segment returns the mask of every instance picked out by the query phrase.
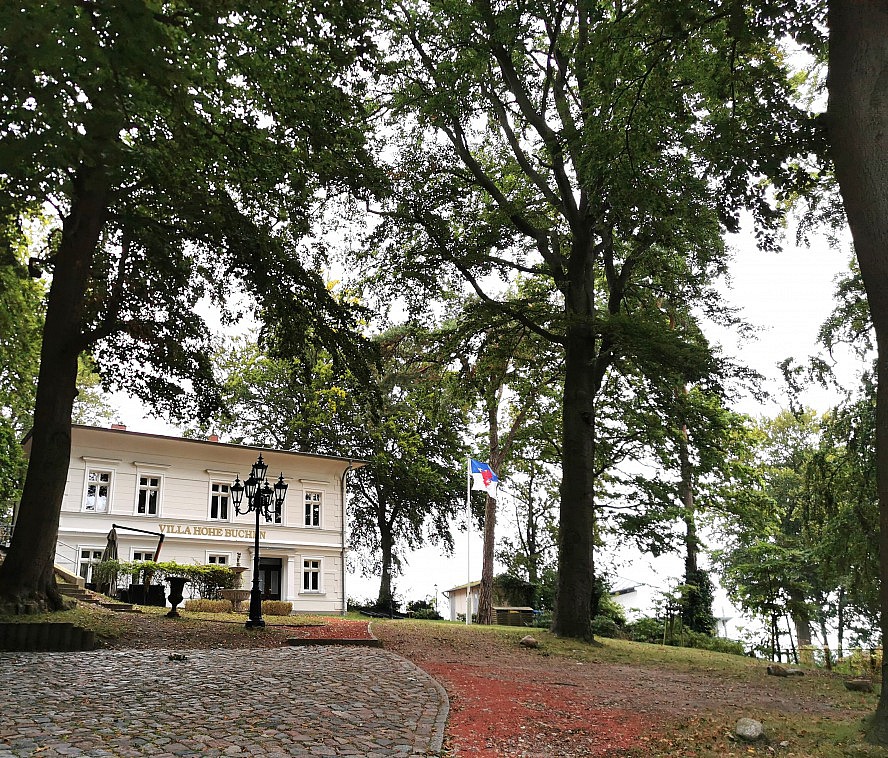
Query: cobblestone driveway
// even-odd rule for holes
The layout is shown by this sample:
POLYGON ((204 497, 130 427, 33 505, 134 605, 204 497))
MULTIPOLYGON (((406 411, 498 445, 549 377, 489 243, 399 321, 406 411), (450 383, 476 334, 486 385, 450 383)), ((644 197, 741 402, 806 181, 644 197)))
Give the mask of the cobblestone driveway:
POLYGON ((382 649, 331 647, 184 651, 185 660, 174 660, 167 650, 130 650, 81 653, 0 653, 0 758, 27 756, 267 756, 358 756, 374 758, 439 754, 448 707, 444 690, 425 673, 406 660, 382 649))

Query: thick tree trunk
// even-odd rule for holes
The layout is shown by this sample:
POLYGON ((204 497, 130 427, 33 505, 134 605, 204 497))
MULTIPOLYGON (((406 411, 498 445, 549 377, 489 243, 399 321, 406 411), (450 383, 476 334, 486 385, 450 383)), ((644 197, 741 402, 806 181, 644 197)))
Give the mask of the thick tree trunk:
POLYGON ((381 568, 379 591, 376 603, 376 609, 390 613, 394 612, 394 600, 392 592, 393 552, 394 542, 390 520, 386 518, 386 509, 380 497, 380 502, 377 523, 380 533, 381 568))
MULTIPOLYGON (((888 640, 888 5, 882 0, 829 0, 829 21, 828 127, 831 152, 867 296, 877 343, 876 444, 877 486, 880 509, 880 603, 882 641, 888 640)), ((882 664, 882 686, 876 713, 867 734, 868 740, 888 746, 888 662, 887 658, 882 664)))
POLYGON ((837 659, 842 660, 844 653, 844 634, 846 625, 845 622, 845 611, 846 605, 844 588, 840 588, 838 593, 837 612, 837 659))
MULTIPOLYGON (((481 583, 479 589, 478 623, 489 625, 494 623, 493 602, 493 570, 496 527, 497 501, 487 493, 485 503, 485 511, 481 583)), ((500 475, 504 456, 500 450, 499 437, 499 385, 494 391, 486 393, 485 403, 488 417, 488 439, 490 451, 489 462, 495 473, 500 475)))
MULTIPOLYGON (((593 611, 594 567, 593 547, 594 543, 595 423, 595 381, 592 369, 595 357, 595 345, 590 324, 574 315, 574 322, 568 324, 565 360, 565 380, 563 404, 563 438, 559 544, 559 571, 552 631, 560 636, 592 640, 591 617, 593 611)), ((580 308, 568 309, 576 313, 580 308)))
POLYGON ((493 601, 493 571, 497 501, 488 494, 486 494, 485 511, 481 584, 479 590, 478 624, 494 624, 493 601))
POLYGON ((679 493, 683 508, 683 519, 686 527, 685 542, 685 582, 690 585, 695 580, 698 567, 699 540, 696 528, 692 467, 690 461, 687 426, 682 425, 679 440, 679 452, 680 474, 679 493))
POLYGON ((528 561, 527 565, 528 581, 534 585, 538 585, 540 578, 540 557, 539 553, 537 516, 534 506, 533 493, 533 488, 534 480, 531 476, 528 489, 528 511, 526 527, 525 542, 527 549, 528 561))
POLYGON ((810 618, 805 610, 806 607, 805 598, 801 592, 797 590, 791 590, 789 594, 791 609, 790 613, 793 624, 797 646, 802 657, 807 661, 808 653, 804 650, 811 647, 812 641, 810 618))
POLYGON ((85 298, 95 252, 106 215, 107 187, 101 170, 82 169, 76 178, 71 211, 64 221, 61 241, 55 259, 44 328, 28 469, 16 526, 8 554, 0 569, 0 606, 18 614, 44 609, 59 609, 62 602, 55 585, 53 564, 60 512, 70 460, 71 415, 76 394, 77 360, 82 347, 82 330, 85 298))
POLYGON ((793 614, 792 617, 797 643, 799 649, 811 647, 812 641, 811 628, 809 619, 799 614, 793 614))
POLYGON ((382 562, 379 589, 376 604, 378 610, 390 613, 394 610, 394 599, 392 595, 392 540, 383 538, 381 541, 381 548, 382 562))
POLYGON ((828 671, 832 670, 833 657, 828 644, 828 630, 826 626, 826 622, 825 617, 820 617, 819 624, 823 646, 824 664, 828 671))

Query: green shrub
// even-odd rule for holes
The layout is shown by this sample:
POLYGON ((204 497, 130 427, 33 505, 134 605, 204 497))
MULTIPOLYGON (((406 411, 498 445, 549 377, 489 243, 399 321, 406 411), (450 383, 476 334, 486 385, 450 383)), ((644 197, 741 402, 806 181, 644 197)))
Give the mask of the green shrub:
POLYGON ((229 566, 215 565, 199 565, 183 566, 176 564, 167 564, 177 568, 167 572, 166 576, 176 575, 185 576, 199 596, 206 599, 217 599, 221 598, 221 589, 233 589, 236 576, 229 566))
MULTIPOLYGON (((744 647, 741 642, 697 632, 685 628, 679 632, 677 629, 672 639, 666 638, 667 645, 702 649, 730 654, 745 655, 744 647)), ((633 641, 662 644, 664 639, 664 621, 660 619, 645 617, 627 625, 626 630, 633 641)))
POLYGON ((415 600, 407 603, 406 608, 409 614, 416 619, 420 619, 441 620, 442 618, 429 600, 415 600))
POLYGON ((189 611, 207 613, 227 613, 232 612, 232 602, 228 600, 196 599, 185 600, 184 607, 184 611, 189 611))
POLYGON ((616 602, 607 590, 600 596, 596 617, 602 617, 610 619, 620 628, 624 627, 627 621, 624 607, 616 602))
POLYGON ((422 609, 413 613, 412 618, 422 620, 442 620, 442 616, 432 608, 433 609, 422 609))
POLYGON ((624 637, 616 622, 610 617, 602 615, 598 615, 593 618, 591 623, 591 627, 593 635, 598 637, 617 638, 624 637))
POLYGON ((684 633, 685 647, 695 648, 730 654, 741 655, 745 654, 744 648, 741 642, 720 637, 705 634, 686 629, 684 633))
POLYGON ((220 589, 233 588, 235 575, 229 566, 211 565, 187 565, 174 562, 162 562, 144 561, 138 562, 110 560, 98 563, 94 570, 95 581, 102 583, 116 583, 119 576, 131 575, 134 582, 155 583, 162 583, 170 577, 177 576, 184 577, 201 599, 220 599, 220 589))
POLYGON ((659 643, 663 643, 664 627, 664 621, 651 617, 643 617, 627 625, 626 629, 631 640, 640 642, 659 643))
POLYGON ((493 580, 494 592, 499 601, 494 604, 517 607, 535 607, 537 597, 537 586, 525 580, 506 573, 496 575, 493 580))
POLYGON ((533 621, 531 627, 548 629, 551 627, 553 616, 551 611, 545 611, 534 615, 533 621))
POLYGON ((292 603, 285 601, 266 600, 261 602, 261 610, 263 615, 276 616, 289 616, 292 611, 292 603))

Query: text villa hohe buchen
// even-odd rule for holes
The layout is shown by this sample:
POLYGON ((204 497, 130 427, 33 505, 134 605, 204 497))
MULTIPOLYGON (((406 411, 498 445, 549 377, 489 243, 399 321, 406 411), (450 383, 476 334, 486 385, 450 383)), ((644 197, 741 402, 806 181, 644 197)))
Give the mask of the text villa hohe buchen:
MULTIPOLYGON (((175 535, 201 536, 254 539, 254 530, 246 528, 190 526, 185 526, 173 524, 159 524, 159 531, 164 534, 175 535)), ((260 539, 265 539, 266 535, 265 530, 259 530, 260 539)))

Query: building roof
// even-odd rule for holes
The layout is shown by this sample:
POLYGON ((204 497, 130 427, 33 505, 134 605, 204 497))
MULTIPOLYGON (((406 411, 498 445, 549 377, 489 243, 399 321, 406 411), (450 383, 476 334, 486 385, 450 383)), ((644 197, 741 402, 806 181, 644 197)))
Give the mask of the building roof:
MULTIPOLYGON (((250 450, 258 452, 272 452, 289 456, 309 458, 347 463, 353 468, 359 468, 369 464, 366 460, 357 458, 284 450, 273 448, 227 443, 207 439, 191 438, 130 431, 120 425, 110 428, 71 424, 72 434, 78 431, 96 432, 109 435, 118 435, 122 437, 127 437, 179 442, 184 444, 213 446, 234 449, 250 450)), ((30 430, 22 441, 22 445, 27 449, 32 434, 30 430)))
POLYGON ((477 587, 481 585, 481 581, 480 580, 467 583, 465 583, 449 589, 442 592, 446 594, 457 591, 464 590, 468 588, 473 588, 477 587))

